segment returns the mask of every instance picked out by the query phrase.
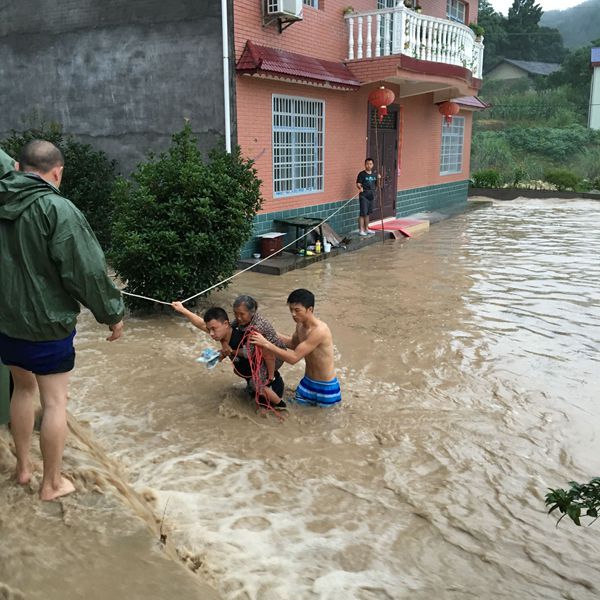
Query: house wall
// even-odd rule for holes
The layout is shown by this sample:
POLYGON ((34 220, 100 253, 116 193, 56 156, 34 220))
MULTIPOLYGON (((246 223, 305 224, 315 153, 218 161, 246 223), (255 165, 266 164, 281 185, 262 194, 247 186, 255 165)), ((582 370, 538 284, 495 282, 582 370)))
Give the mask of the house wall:
MULTIPOLYGON (((348 45, 348 32, 342 10, 350 4, 347 0, 325 0, 318 9, 304 6, 302 21, 295 22, 280 35, 276 23, 264 27, 260 0, 236 0, 234 4, 236 57, 239 58, 248 39, 258 44, 287 50, 329 60, 343 60, 347 57, 348 45)), ((377 10, 377 0, 356 0, 351 3, 355 11, 377 10)))
POLYGON ((589 121, 589 127, 593 129, 600 129, 600 66, 596 66, 593 71, 590 98, 589 121))
MULTIPOLYGON (((421 5, 423 14, 425 14, 440 18, 447 18, 447 4, 446 0, 418 0, 418 4, 421 5)), ((478 1, 476 0, 470 2, 466 2, 465 24, 467 25, 472 22, 477 22, 478 8, 478 1)))
POLYGON ((132 168, 151 150, 162 150, 167 147, 172 134, 183 126, 184 118, 189 118, 202 147, 206 149, 221 141, 224 129, 222 54, 220 2, 213 0, 138 0, 132 3, 121 0, 70 0, 53 4, 40 0, 9 0, 3 3, 0 25, 0 76, 4 82, 0 102, 0 138, 14 129, 24 129, 23 122, 35 111, 47 121, 55 120, 63 125, 64 131, 103 150, 120 161, 121 168, 126 172, 132 168))
POLYGON ((500 80, 525 78, 528 76, 526 72, 520 69, 513 65, 506 63, 502 63, 488 72, 486 75, 486 80, 500 80))
MULTIPOLYGON (((363 167, 368 141, 368 95, 378 84, 364 86, 358 91, 345 91, 239 74, 236 82, 238 140, 244 154, 254 160, 262 184, 263 208, 255 220, 255 235, 277 229, 276 220, 301 215, 324 218, 339 210, 330 223, 339 233, 346 233, 357 227, 358 201, 343 205, 356 194, 355 176, 363 167), (316 193, 279 197, 273 196, 272 139, 272 94, 280 94, 318 99, 325 103, 325 128, 324 191, 316 193)), ((399 128, 399 158, 397 215, 401 216, 467 200, 472 114, 465 110, 465 142, 462 173, 443 177, 439 175, 442 119, 430 93, 401 99, 402 116, 399 128)), ((247 40, 263 45, 329 60, 343 60, 347 51, 347 31, 342 12, 347 3, 325 0, 324 9, 304 8, 304 21, 293 24, 280 35, 275 26, 263 27, 259 3, 249 0, 235 1, 235 35, 236 59, 241 56, 247 40)), ((353 2, 354 10, 374 10, 377 2, 353 2)), ((253 237, 246 246, 242 255, 248 256, 257 250, 257 240, 253 237)), ((440 16, 446 17, 446 4, 438 1, 440 16)), ((399 89, 388 82, 387 86, 399 96, 399 89)), ((424 12, 431 14, 429 4, 424 0, 424 12)))

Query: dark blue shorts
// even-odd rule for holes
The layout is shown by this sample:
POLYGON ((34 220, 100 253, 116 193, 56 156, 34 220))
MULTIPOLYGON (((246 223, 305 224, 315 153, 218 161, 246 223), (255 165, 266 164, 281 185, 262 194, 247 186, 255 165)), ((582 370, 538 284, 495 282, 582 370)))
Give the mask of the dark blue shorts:
POLYGON ((7 366, 16 366, 38 375, 45 375, 69 372, 74 368, 75 352, 73 345, 73 340, 76 333, 74 329, 71 334, 65 338, 59 340, 43 341, 37 342, 13 338, 0 333, 0 361, 7 366))

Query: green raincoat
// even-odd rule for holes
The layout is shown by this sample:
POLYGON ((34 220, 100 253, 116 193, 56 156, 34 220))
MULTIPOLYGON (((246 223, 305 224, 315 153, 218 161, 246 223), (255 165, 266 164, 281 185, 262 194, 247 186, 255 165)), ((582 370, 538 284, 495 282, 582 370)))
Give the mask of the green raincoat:
POLYGON ((36 175, 17 171, 1 172, 6 163, 4 152, 0 157, 0 304, 0 332, 11 337, 34 341, 61 340, 73 331, 81 304, 89 308, 98 322, 109 325, 118 323, 123 318, 124 308, 121 294, 106 273, 106 264, 102 250, 94 234, 82 213, 54 187, 36 175))
POLYGON ((12 170, 14 165, 14 160, 0 148, 0 177, 12 170))

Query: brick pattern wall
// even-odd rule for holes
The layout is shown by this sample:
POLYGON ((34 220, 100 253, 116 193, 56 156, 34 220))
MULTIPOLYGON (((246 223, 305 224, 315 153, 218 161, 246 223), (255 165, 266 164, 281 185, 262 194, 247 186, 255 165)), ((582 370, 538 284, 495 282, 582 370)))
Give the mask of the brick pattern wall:
POLYGON ((236 58, 238 60, 248 39, 259 44, 301 53, 328 60, 344 60, 347 56, 348 33, 342 10, 351 4, 356 11, 377 10, 377 0, 353 0, 350 4, 349 0, 328 0, 321 9, 304 6, 303 20, 293 24, 280 34, 276 23, 263 27, 261 0, 235 0, 234 5, 235 38, 236 58))

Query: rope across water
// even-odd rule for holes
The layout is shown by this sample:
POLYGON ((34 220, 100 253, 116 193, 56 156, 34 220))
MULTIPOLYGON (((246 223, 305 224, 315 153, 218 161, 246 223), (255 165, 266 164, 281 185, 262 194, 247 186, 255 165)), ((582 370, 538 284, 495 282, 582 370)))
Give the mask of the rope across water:
MULTIPOLYGON (((276 254, 282 252, 320 227, 324 223, 331 219, 336 214, 339 212, 358 196, 358 192, 337 209, 319 223, 291 242, 269 256, 264 258, 242 270, 235 273, 229 277, 183 300, 182 303, 184 304, 219 287, 240 275, 254 268, 258 265, 264 262, 276 254)), ((121 290, 121 293, 128 296, 146 300, 153 302, 170 306, 171 302, 165 301, 142 295, 132 293, 121 290)))

